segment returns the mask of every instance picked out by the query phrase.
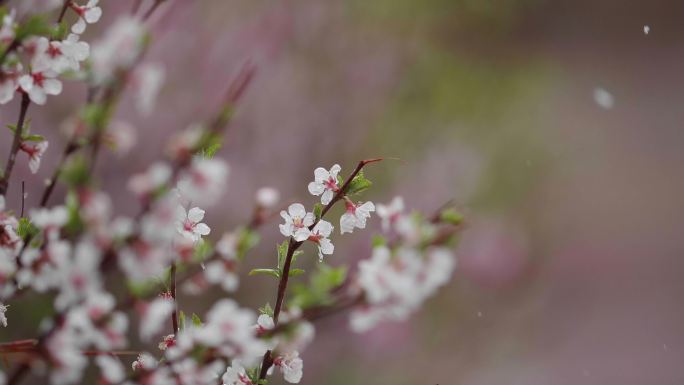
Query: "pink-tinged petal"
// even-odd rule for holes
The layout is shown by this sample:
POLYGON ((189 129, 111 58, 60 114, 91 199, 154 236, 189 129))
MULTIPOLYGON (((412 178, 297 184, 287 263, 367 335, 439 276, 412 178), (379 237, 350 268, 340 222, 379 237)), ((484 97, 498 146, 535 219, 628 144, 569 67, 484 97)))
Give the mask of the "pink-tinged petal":
POLYGON ((76 23, 72 26, 71 31, 76 34, 81 34, 85 31, 86 27, 86 22, 83 18, 79 18, 76 23))
POLYGON ((325 181, 330 177, 330 173, 325 169, 321 167, 319 167, 314 170, 315 181, 319 183, 323 183, 325 181))
POLYGON ((303 225, 307 227, 308 227, 314 224, 315 218, 313 214, 314 213, 308 213, 304 216, 303 221, 303 225))
POLYGON ((313 195, 318 196, 322 194, 325 190, 325 188, 322 184, 314 182, 310 182, 308 185, 308 191, 313 195))
POLYGON ((294 239, 298 242, 304 241, 304 240, 308 239, 311 234, 310 230, 306 228, 298 228, 294 235, 294 239))
POLYGON ((292 226, 289 224, 280 224, 279 227, 280 231, 283 236, 288 237, 292 235, 292 226))
POLYGON ((91 24, 94 23, 98 22, 102 15, 102 9, 99 7, 95 7, 86 11, 84 16, 85 16, 86 21, 91 24))
POLYGON ((207 225, 203 223, 198 223, 194 228, 194 232, 199 235, 204 236, 208 235, 210 232, 210 227, 207 225))
POLYGON ((292 223, 292 219, 286 211, 282 210, 280 213, 280 215, 286 222, 286 224, 288 224, 292 223))
POLYGON ((294 218, 303 218, 306 214, 306 210, 304 206, 302 204, 298 203, 294 203, 289 206, 288 209, 289 214, 294 218))
POLYGON ((334 250, 334 246, 330 240, 326 238, 324 238, 319 241, 319 249, 320 253, 324 254, 329 255, 333 254, 334 250))
POLYGON ((205 211, 197 207, 194 207, 189 210, 188 214, 188 218, 191 222, 196 223, 197 223, 201 222, 205 215, 205 211))
POLYGON ((318 234, 324 237, 329 237, 332 232, 334 228, 334 227, 331 223, 324 220, 321 220, 314 228, 314 233, 318 234))
POLYGON ((62 82, 56 79, 45 79, 43 83, 43 87, 45 91, 46 94, 53 95, 59 95, 62 91, 62 82))
POLYGON ((39 87, 32 87, 28 92, 31 101, 34 103, 38 105, 44 105, 46 102, 47 96, 43 89, 39 87))
POLYGON ((40 166, 41 159, 39 158, 41 157, 31 157, 29 160, 29 168, 32 174, 36 174, 40 166))
POLYGON ((321 203, 324 205, 326 205, 330 203, 333 198, 334 193, 333 192, 332 190, 325 190, 325 191, 321 197, 321 203))
POLYGON ((336 181, 338 175, 341 170, 341 166, 338 164, 336 164, 332 166, 330 170, 330 176, 332 176, 336 181))
POLYGON ((32 76, 28 75, 24 75, 19 78, 19 85, 23 91, 28 92, 32 89, 34 85, 34 81, 32 76))
POLYGON ((346 213, 341 216, 340 221, 340 226, 341 234, 350 233, 354 232, 353 231, 354 226, 356 222, 356 219, 353 214, 347 213, 346 213))
POLYGON ((357 208, 357 211, 361 210, 362 212, 367 213, 374 212, 375 210, 375 206, 372 202, 368 201, 370 202, 366 202, 357 208))
POLYGON ((181 205, 178 205, 175 210, 175 216, 177 221, 184 222, 187 218, 187 212, 185 208, 181 205))

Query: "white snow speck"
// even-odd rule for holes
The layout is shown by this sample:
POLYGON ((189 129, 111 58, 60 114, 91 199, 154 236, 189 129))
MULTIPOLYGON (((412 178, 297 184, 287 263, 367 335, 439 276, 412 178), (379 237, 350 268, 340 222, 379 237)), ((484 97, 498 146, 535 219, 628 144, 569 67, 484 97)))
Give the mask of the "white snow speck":
POLYGON ((602 88, 595 88, 593 97, 596 104, 605 109, 612 109, 615 103, 613 95, 606 90, 602 88))
POLYGON ((644 25, 643 30, 644 34, 647 35, 649 34, 650 30, 650 26, 646 25, 644 25))

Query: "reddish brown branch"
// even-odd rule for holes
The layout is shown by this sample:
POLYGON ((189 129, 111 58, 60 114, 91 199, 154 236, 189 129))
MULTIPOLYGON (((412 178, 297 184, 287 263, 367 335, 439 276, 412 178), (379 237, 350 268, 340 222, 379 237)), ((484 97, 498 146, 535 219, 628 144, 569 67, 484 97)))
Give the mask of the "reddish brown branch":
POLYGON ((20 112, 13 141, 5 170, 0 180, 0 195, 5 195, 9 186, 9 182, 16 159, 22 140, 23 128, 28 108, 30 104, 30 100, 28 94, 22 93, 20 112))

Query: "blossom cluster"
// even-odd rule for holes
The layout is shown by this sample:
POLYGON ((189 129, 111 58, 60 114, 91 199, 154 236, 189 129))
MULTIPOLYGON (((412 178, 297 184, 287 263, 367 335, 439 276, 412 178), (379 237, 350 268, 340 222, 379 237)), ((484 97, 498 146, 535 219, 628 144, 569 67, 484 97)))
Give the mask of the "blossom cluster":
POLYGON ((405 211, 400 197, 385 206, 357 198, 373 184, 364 174, 365 167, 382 159, 363 160, 344 178, 341 165, 316 168, 306 189, 317 200, 308 208, 303 202, 280 206, 280 192, 269 186, 255 192, 253 216, 247 224, 225 232, 213 231, 211 207, 222 201, 229 184, 230 166, 215 154, 220 147, 222 131, 253 72, 248 67, 235 78, 216 116, 193 124, 167 139, 163 158, 140 169, 126 181, 130 196, 140 204, 135 216, 119 215, 109 193, 100 189, 93 168, 102 142, 113 141, 120 147, 135 146, 134 130, 111 118, 125 85, 133 86, 141 113, 150 113, 165 77, 157 65, 140 62, 149 39, 144 17, 135 13, 118 17, 93 47, 80 39, 86 28, 104 16, 97 0, 63 2, 56 26, 18 20, 15 11, 3 12, 0 39, 5 51, 0 60, 0 103, 7 103, 18 93, 22 100, 19 120, 11 129, 13 143, 5 170, 0 176, 0 326, 10 327, 19 321, 11 316, 28 292, 49 300, 51 314, 41 322, 34 340, 0 341, 0 352, 26 355, 9 366, 11 373, 0 372, 0 384, 17 385, 27 373, 48 378, 51 385, 73 384, 85 381, 89 366, 95 365, 99 382, 109 384, 260 385, 277 372, 289 383, 300 383, 305 371, 301 353, 314 340, 316 320, 322 315, 352 309, 351 329, 361 333, 384 321, 404 320, 449 279, 456 263, 450 248, 458 233, 461 217, 451 208, 441 209, 433 219, 405 211), (64 155, 44 189, 39 206, 11 208, 7 198, 16 156, 20 151, 28 154, 28 167, 35 173, 48 146, 43 137, 31 132, 27 118, 29 105, 48 103, 47 95, 60 95, 63 78, 82 80, 93 93, 87 104, 66 120, 68 139, 64 155), (274 306, 269 301, 257 311, 241 306, 233 294, 239 287, 242 262, 259 242, 261 227, 276 228, 271 218, 283 219, 277 228, 284 238, 270 268, 253 269, 248 275, 267 275, 279 280, 274 306), (348 274, 343 253, 333 243, 338 223, 340 236, 368 228, 377 213, 384 233, 376 237, 370 256, 348 274), (222 296, 201 315, 184 313, 184 299, 218 290, 222 296), (317 271, 309 273, 310 283, 298 282, 288 291, 288 277, 307 273, 297 261, 312 248, 317 271), (63 202, 49 203, 56 183, 63 184, 66 192, 63 202), (335 220, 329 219, 340 205, 344 209, 335 220), (75 19, 67 30, 65 13, 75 19))

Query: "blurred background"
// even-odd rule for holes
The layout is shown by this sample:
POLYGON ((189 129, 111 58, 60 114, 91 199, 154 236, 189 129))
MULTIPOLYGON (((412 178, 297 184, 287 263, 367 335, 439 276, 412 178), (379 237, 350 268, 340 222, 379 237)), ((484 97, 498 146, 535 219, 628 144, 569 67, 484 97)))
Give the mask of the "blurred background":
MULTIPOLYGON (((253 194, 260 186, 277 186, 284 201, 315 202, 305 189, 316 167, 340 163, 346 176, 361 158, 398 157, 369 167, 367 174, 375 183, 367 199, 383 203, 400 194, 409 206, 430 212, 452 198, 467 215, 468 226, 458 252, 459 268, 452 282, 406 323, 386 324, 364 335, 352 335, 343 315, 318 324, 316 340, 305 353, 305 384, 508 384, 683 384, 684 376, 683 251, 684 141, 681 91, 684 87, 684 2, 672 0, 351 0, 343 1, 169 0, 152 19, 154 44, 146 60, 166 65, 166 80, 153 115, 139 116, 130 102, 123 103, 117 116, 138 128, 139 144, 127 155, 108 154, 98 166, 102 183, 122 212, 135 213, 138 204, 123 187, 129 173, 141 171, 163 152, 160 142, 213 111, 229 82, 247 60, 256 64, 257 74, 240 106, 221 153, 232 166, 229 190, 221 203, 207 212, 214 238, 249 219, 253 194), (614 97, 612 106, 594 99, 599 88, 614 97)), ((31 175, 24 161, 15 170, 31 192, 49 176, 65 142, 57 127, 86 97, 82 84, 66 84, 64 98, 50 98, 48 106, 30 110, 34 131, 52 138, 39 175, 31 175)), ((336 239, 336 252, 330 264, 349 264, 369 255, 370 231, 336 239)), ((253 307, 275 299, 275 280, 260 276, 244 278, 237 299, 253 307)), ((263 229, 263 245, 252 253, 245 268, 270 266, 275 260, 274 244, 281 239, 275 223, 263 229)), ((87 33, 96 36, 133 2, 104 0, 102 24, 87 33)), ((0 110, 3 123, 15 122, 18 106, 18 100, 0 110)), ((201 313, 207 302, 181 297, 181 306, 201 313)), ((16 182, 7 199, 15 205, 20 194, 16 182)), ((36 318, 31 311, 17 309, 12 317, 36 318)), ((3 134, 0 149, 5 153, 9 136, 3 134)), ((38 202, 37 194, 28 196, 29 205, 38 202)))

